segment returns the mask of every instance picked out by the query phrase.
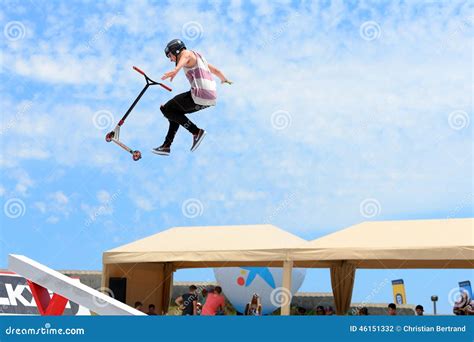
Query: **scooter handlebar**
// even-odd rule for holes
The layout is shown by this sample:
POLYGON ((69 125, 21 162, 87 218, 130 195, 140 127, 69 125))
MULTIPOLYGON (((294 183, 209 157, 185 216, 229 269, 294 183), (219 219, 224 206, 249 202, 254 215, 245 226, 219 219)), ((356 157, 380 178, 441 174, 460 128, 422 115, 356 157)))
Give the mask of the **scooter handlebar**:
POLYGON ((144 76, 145 76, 148 81, 146 82, 154 82, 151 84, 157 84, 164 88, 165 89, 171 92, 172 90, 171 88, 166 85, 162 83, 159 83, 155 82, 148 78, 148 77, 142 70, 135 66, 133 66, 133 69, 144 76))
POLYGON ((133 66, 133 69, 139 73, 145 76, 147 75, 142 71, 142 70, 135 66, 133 66))
POLYGON ((171 92, 173 90, 171 88, 166 85, 162 83, 158 83, 160 86, 167 90, 171 92))

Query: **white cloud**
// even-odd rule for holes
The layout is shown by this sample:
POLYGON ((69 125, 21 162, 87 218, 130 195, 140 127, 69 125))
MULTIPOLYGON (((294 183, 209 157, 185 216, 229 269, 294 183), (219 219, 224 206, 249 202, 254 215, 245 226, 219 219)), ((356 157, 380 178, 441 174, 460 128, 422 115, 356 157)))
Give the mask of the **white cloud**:
POLYGON ((55 204, 59 206, 63 206, 69 203, 69 198, 61 191, 57 191, 52 194, 51 194, 50 198, 51 198, 56 202, 55 204))
POLYGON ((20 149, 16 151, 16 155, 21 159, 25 159, 30 160, 38 159, 39 160, 48 158, 50 156, 48 152, 38 146, 33 146, 22 145, 20 149))
POLYGON ((94 217, 94 211, 95 213, 94 207, 86 203, 81 203, 80 207, 83 212, 91 219, 94 217))
POLYGON ((88 216, 88 220, 86 220, 86 225, 89 225, 97 221, 100 217, 107 216, 109 217, 113 215, 114 211, 114 202, 118 200, 121 194, 121 190, 119 189, 112 194, 106 190, 101 190, 97 192, 96 197, 100 205, 92 205, 85 203, 81 203, 81 208, 84 213, 88 216))
POLYGON ((266 197, 266 193, 261 191, 255 191, 239 190, 234 193, 233 199, 240 201, 254 201, 263 199, 266 197))
POLYGON ((50 83, 81 84, 95 84, 97 85, 111 82, 116 71, 116 67, 113 56, 106 64, 102 64, 102 59, 92 57, 84 58, 67 54, 65 55, 53 56, 46 54, 42 55, 34 55, 26 59, 17 59, 16 61, 14 56, 10 55, 5 56, 5 63, 12 62, 14 69, 19 75, 31 78, 37 80, 50 83))
POLYGON ((133 195, 132 200, 137 207, 138 208, 145 211, 152 211, 154 208, 153 202, 150 199, 139 196, 134 196, 133 195))
POLYGON ((42 214, 46 213, 46 209, 47 209, 46 203, 42 202, 35 202, 34 205, 34 207, 38 209, 42 214))
POLYGON ((46 195, 46 201, 35 201, 32 206, 37 209, 42 215, 47 215, 46 222, 48 223, 55 224, 59 222, 63 218, 69 218, 70 214, 74 211, 73 204, 68 196, 62 191, 56 191, 46 195))
POLYGON ((27 195, 28 191, 34 184, 34 182, 27 171, 21 168, 16 168, 11 170, 8 174, 8 177, 16 181, 15 190, 18 194, 23 195, 27 195))
POLYGON ((107 203, 107 202, 111 200, 111 196, 109 192, 105 190, 100 190, 97 194, 97 198, 101 204, 107 203))
POLYGON ((47 218, 46 221, 47 223, 54 224, 58 223, 60 220, 60 218, 56 216, 51 216, 47 218))

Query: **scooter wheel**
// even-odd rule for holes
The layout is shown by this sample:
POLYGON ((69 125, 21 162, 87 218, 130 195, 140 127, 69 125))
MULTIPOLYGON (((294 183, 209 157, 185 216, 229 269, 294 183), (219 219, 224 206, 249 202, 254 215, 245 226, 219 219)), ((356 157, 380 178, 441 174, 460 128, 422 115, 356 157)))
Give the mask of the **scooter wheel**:
POLYGON ((114 135, 114 132, 111 132, 107 133, 107 134, 105 138, 106 142, 111 142, 114 135))
POLYGON ((133 150, 132 157, 134 161, 136 161, 140 160, 142 156, 141 157, 141 152, 137 150, 135 150, 134 152, 133 150))

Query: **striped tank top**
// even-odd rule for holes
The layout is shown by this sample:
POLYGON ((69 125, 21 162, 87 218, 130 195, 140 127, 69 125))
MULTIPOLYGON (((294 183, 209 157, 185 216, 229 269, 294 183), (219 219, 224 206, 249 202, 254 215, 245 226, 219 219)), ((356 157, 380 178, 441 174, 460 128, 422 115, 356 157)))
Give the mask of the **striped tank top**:
POLYGON ((210 71, 207 62, 199 53, 192 51, 196 57, 197 62, 195 66, 191 68, 183 67, 186 76, 191 86, 191 94, 193 99, 196 104, 200 105, 211 106, 216 104, 217 95, 216 88, 216 84, 210 71))

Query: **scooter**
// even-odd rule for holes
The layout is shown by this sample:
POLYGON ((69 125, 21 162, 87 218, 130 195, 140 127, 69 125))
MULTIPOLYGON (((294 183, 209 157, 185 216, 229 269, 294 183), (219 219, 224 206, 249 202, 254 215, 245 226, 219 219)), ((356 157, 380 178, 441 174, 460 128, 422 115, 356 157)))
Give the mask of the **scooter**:
POLYGON ((173 90, 166 85, 162 83, 157 82, 149 78, 142 70, 135 66, 133 66, 133 69, 144 76, 146 81, 146 85, 145 86, 125 114, 118 123, 114 129, 114 130, 106 134, 105 140, 108 142, 112 141, 131 154, 134 161, 137 161, 141 159, 141 152, 138 150, 133 150, 126 145, 119 139, 121 126, 122 126, 132 110, 146 91, 150 85, 159 85, 165 89, 171 92, 173 90))

